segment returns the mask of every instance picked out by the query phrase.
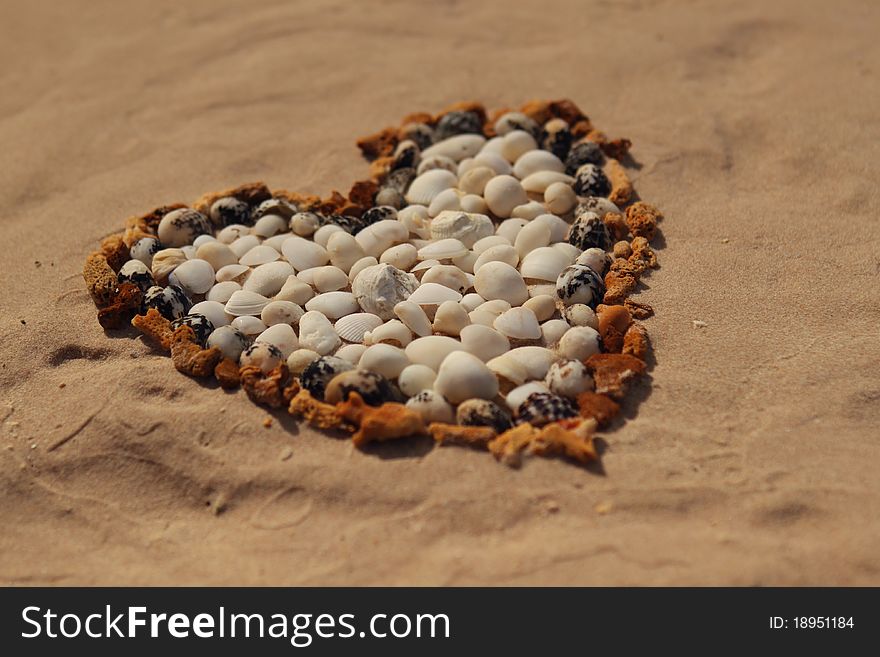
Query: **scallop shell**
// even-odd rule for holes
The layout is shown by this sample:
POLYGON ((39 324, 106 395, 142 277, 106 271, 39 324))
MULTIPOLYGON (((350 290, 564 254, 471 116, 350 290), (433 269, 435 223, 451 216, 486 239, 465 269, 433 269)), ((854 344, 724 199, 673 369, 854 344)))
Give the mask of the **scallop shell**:
POLYGON ((282 323, 291 325, 298 323, 300 319, 305 312, 301 306, 293 302, 281 300, 272 300, 263 309, 260 314, 260 318, 267 326, 271 326, 282 323))
POLYGON ((254 268, 250 275, 242 285, 243 290, 257 293, 267 297, 275 295, 281 290, 288 280, 295 272, 294 268, 286 262, 280 261, 276 261, 260 265, 254 268))
POLYGON ((275 261, 280 258, 280 253, 269 245, 261 244, 247 251, 239 260, 240 264, 253 267, 275 261))
POLYGON ((574 178, 563 173, 554 171, 539 171, 529 175, 522 180, 522 186, 527 193, 544 194, 549 186, 555 183, 563 183, 569 185, 574 184, 574 178))
POLYGON ((418 281, 414 275, 402 271, 388 264, 378 264, 361 270, 352 282, 352 290, 357 302, 364 311, 374 314, 385 320, 392 319, 394 315, 394 307, 399 303, 407 299, 419 286, 418 281))
POLYGON ((467 253, 468 249, 460 240, 453 238, 448 238, 432 242, 424 246, 418 250, 418 256, 420 260, 434 259, 441 260, 448 259, 463 255, 467 253))
POLYGON ((335 320, 358 311, 360 307, 358 301, 351 292, 337 291, 320 294, 314 297, 307 302, 305 308, 310 311, 317 311, 323 313, 328 319, 335 320))
POLYGON ((565 164, 554 154, 544 150, 537 149, 522 154, 515 162, 513 169, 514 174, 518 179, 523 179, 534 173, 546 171, 559 172, 564 172, 565 168, 565 164))
POLYGON ((225 310, 228 314, 236 316, 249 315, 259 315, 269 302, 268 298, 255 292, 243 290, 235 291, 225 305, 225 310))
POLYGON ((293 327, 285 323, 278 323, 270 326, 255 338, 255 343, 267 343, 277 347, 280 351, 285 362, 292 352, 298 348, 298 340, 293 327))
POLYGON ((210 290, 215 280, 215 271, 207 261, 199 259, 192 259, 180 264, 168 277, 170 283, 179 286, 189 293, 194 294, 203 294, 210 290))
POLYGON ((407 202, 411 204, 416 204, 428 206, 439 193, 447 189, 455 187, 458 181, 457 176, 453 173, 444 169, 432 169, 417 177, 411 184, 405 195, 407 202))
POLYGON ((460 211, 447 210, 440 213, 433 219, 430 225, 430 235, 432 240, 457 239, 469 250, 477 240, 493 235, 495 228, 491 219, 483 214, 468 213, 460 211))
POLYGON ((340 318, 336 322, 334 327, 338 336, 347 342, 354 343, 363 343, 364 335, 382 325, 383 321, 380 317, 370 313, 354 313, 340 318))
POLYGON ((475 156, 480 150, 486 142, 486 138, 481 135, 475 134, 460 134, 440 141, 429 147, 422 152, 422 158, 428 158, 437 155, 441 155, 449 158, 456 162, 458 162, 465 158, 475 156))
POLYGON ((524 279, 535 279, 541 281, 556 281, 561 273, 570 263, 569 258, 562 252, 552 247, 540 247, 528 253, 525 257, 520 267, 520 271, 524 279))

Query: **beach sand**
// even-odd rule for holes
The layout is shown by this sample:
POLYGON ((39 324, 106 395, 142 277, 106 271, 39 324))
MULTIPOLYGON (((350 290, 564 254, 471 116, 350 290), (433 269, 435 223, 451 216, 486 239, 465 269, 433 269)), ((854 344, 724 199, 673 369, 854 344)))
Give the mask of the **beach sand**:
POLYGON ((112 585, 134 584, 729 585, 880 584, 880 326, 880 157, 878 4, 871 2, 738 1, 518 2, 40 2, 4 1, 0 23, 0 193, 5 254, 0 272, 0 582, 5 584, 112 585), (603 435, 602 467, 586 470, 561 460, 536 458, 515 472, 480 452, 411 441, 358 452, 345 440, 318 434, 281 415, 265 429, 266 412, 246 399, 184 377, 141 340, 103 333, 80 276, 83 258, 130 215, 248 181, 321 194, 366 176, 354 140, 417 110, 436 111, 456 100, 475 99, 497 108, 536 98, 571 97, 608 135, 630 137, 637 166, 629 170, 640 195, 666 212, 658 252, 661 264, 637 296, 658 312, 647 323, 655 349, 651 380, 637 389, 624 421, 603 435))

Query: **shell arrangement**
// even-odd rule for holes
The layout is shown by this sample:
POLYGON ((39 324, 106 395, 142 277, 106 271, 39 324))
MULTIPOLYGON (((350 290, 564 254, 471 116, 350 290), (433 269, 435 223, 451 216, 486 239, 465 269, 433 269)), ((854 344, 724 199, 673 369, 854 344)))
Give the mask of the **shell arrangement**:
POLYGON ((109 237, 86 259, 83 274, 105 330, 134 326, 170 356, 176 368, 189 376, 214 377, 226 389, 242 387, 254 402, 289 413, 320 429, 352 432, 354 445, 427 434, 438 443, 486 449, 505 464, 517 466, 524 455, 561 455, 585 464, 597 458, 592 434, 613 420, 630 382, 645 372, 649 341, 642 323, 653 309, 630 298, 644 273, 658 264, 650 243, 663 216, 653 205, 633 199, 633 189, 622 164, 631 142, 607 139, 571 101, 538 101, 488 114, 480 103, 458 103, 436 115, 420 113, 356 142, 370 165, 370 178, 355 183, 347 195, 334 192, 326 199, 252 183, 204 196, 191 205, 171 204, 128 220, 124 232, 109 237))

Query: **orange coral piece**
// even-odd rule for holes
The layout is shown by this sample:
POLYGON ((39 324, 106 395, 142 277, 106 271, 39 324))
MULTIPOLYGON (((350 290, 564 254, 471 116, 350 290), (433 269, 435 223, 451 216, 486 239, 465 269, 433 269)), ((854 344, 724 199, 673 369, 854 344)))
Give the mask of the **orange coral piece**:
POLYGON ((655 236, 657 223, 662 219, 662 213, 654 206, 645 202, 639 201, 630 206, 626 210, 626 222, 629 227, 631 233, 636 237, 643 237, 650 241, 655 236))
POLYGON ((628 259, 631 264, 641 266, 643 270, 647 268, 656 268, 658 264, 656 255, 645 237, 635 237, 631 244, 632 254, 628 259))
POLYGON ((352 186, 348 194, 348 198, 352 203, 364 208, 368 209, 373 206, 375 196, 378 191, 378 186, 376 182, 371 180, 356 181, 352 186))
POLYGON ((131 322, 133 326, 141 331, 145 336, 165 350, 170 350, 172 342, 173 334, 171 327, 171 322, 164 317, 154 308, 149 308, 145 315, 136 315, 131 322))
POLYGON ((237 388, 240 384, 240 375, 238 363, 228 358, 224 358, 214 367, 214 375, 222 388, 227 389, 232 389, 237 388))
POLYGON ((643 320, 648 318, 654 314, 653 307, 648 304, 636 302, 628 298, 623 304, 629 309, 631 314, 634 319, 643 320))
POLYGON ((605 171, 612 187, 608 199, 619 206, 625 205, 631 199, 633 192, 633 187, 625 168, 615 159, 609 159, 606 164, 605 171))
POLYGON ((548 121, 554 116, 550 110, 550 101, 533 99, 521 106, 520 112, 530 117, 540 125, 542 125, 548 121))
POLYGON ((286 364, 282 364, 264 374, 258 366, 245 366, 240 368, 239 373, 241 384, 250 399, 255 403, 273 408, 280 408, 285 406, 284 389, 289 379, 289 371, 286 364))
POLYGON ((562 119, 572 126, 582 122, 589 124, 590 122, 588 118, 572 100, 568 99, 550 100, 549 107, 550 112, 554 117, 562 119))
POLYGON ((116 272, 110 266, 105 255, 99 252, 94 252, 88 256, 84 264, 82 275, 95 304, 100 308, 108 306, 113 303, 117 288, 118 281, 116 272))
POLYGON ((496 437, 497 433, 493 428, 485 426, 467 426, 434 422, 429 425, 428 432, 438 445, 451 444, 487 449, 488 443, 496 437))
POLYGON ((624 336, 632 321, 631 315, 626 307, 621 305, 599 305, 597 309, 598 321, 598 330, 602 339, 604 348, 611 352, 620 352, 624 342, 624 336))
POLYGON ((615 240, 623 240, 628 236, 629 230, 624 218, 621 214, 614 212, 609 212, 604 215, 602 219, 611 236, 615 240))
POLYGON ((645 360, 650 349, 650 342, 648 334, 643 325, 634 322, 627 331, 624 337, 622 349, 622 353, 631 355, 643 361, 645 360))
POLYGON ((624 396, 628 383, 637 376, 645 373, 646 365, 643 361, 631 355, 623 354, 600 353, 592 356, 585 361, 586 366, 593 376, 595 384, 595 392, 606 394, 615 399, 620 399, 624 396))
POLYGON ((489 449, 498 460, 511 467, 520 467, 523 454, 542 456, 564 455, 574 459, 583 464, 596 460, 598 456, 592 441, 592 435, 597 423, 591 419, 578 419, 576 420, 548 424, 540 429, 529 424, 522 424, 503 433, 489 443, 489 449))
POLYGON ((617 403, 605 395, 593 392, 583 392, 578 395, 577 399, 580 415, 585 418, 593 418, 601 428, 607 425, 619 412, 620 408, 617 403))
POLYGON ((117 272, 130 258, 130 251, 123 238, 123 234, 116 234, 104 238, 101 243, 101 252, 105 257, 110 267, 117 272))
POLYGON ((389 127, 365 137, 358 139, 356 143, 362 154, 367 160, 371 161, 379 157, 390 156, 393 152, 398 142, 397 129, 389 127))
POLYGON ((294 417, 301 417, 311 426, 321 429, 347 429, 342 417, 338 414, 335 406, 316 399, 305 389, 301 389, 291 398, 288 410, 289 414, 294 417))
POLYGON ((606 292, 602 301, 607 305, 615 305, 623 303, 627 296, 634 291, 638 283, 638 279, 632 273, 623 273, 612 269, 605 277, 606 292))
POLYGON ((188 207, 182 203, 173 203, 166 205, 160 206, 145 214, 128 218, 126 221, 126 228, 136 228, 148 234, 155 235, 159 224, 164 215, 173 210, 188 207))
POLYGON ((632 145, 631 139, 623 138, 618 138, 616 139, 603 141, 605 142, 601 144, 602 151, 609 157, 619 160, 626 156, 632 145))
POLYGON ((351 392, 347 400, 337 404, 337 412, 344 419, 360 427, 353 436, 355 446, 360 447, 370 442, 383 441, 426 434, 427 430, 419 414, 396 402, 387 402, 378 407, 368 406, 357 392, 351 392))
POLYGON ((171 339, 171 358, 176 369, 185 374, 196 377, 206 377, 212 375, 217 364, 223 356, 217 346, 209 349, 202 349, 195 341, 195 334, 189 326, 184 325, 177 328, 174 332, 171 339))
POLYGON ((143 295, 140 289, 132 283, 124 283, 119 286, 118 291, 110 305, 98 311, 98 320, 101 326, 106 329, 115 329, 122 328, 139 309, 142 301, 143 295))

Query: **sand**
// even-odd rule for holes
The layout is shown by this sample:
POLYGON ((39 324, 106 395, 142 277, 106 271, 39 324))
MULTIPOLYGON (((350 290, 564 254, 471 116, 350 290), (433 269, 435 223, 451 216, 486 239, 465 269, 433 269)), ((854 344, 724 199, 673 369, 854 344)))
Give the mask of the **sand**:
POLYGON ((0 274, 0 580, 5 584, 455 584, 735 585, 880 584, 880 458, 880 269, 878 4, 870 2, 579 2, 292 3, 282 2, 35 2, 5 1, 0 28, 0 195, 5 253, 0 274), (605 434, 601 469, 586 470, 558 460, 532 460, 518 472, 481 453, 416 441, 363 452, 280 417, 264 429, 266 413, 244 398, 186 378, 140 340, 103 334, 79 276, 82 258, 130 215, 250 180, 318 194, 344 187, 367 171, 353 140, 415 110, 435 111, 457 99, 478 99, 495 108, 533 97, 572 97, 606 133, 631 137, 638 166, 630 171, 640 195, 665 210, 660 264, 637 297, 658 310, 647 323, 656 348, 651 380, 627 407, 628 420, 605 434))

